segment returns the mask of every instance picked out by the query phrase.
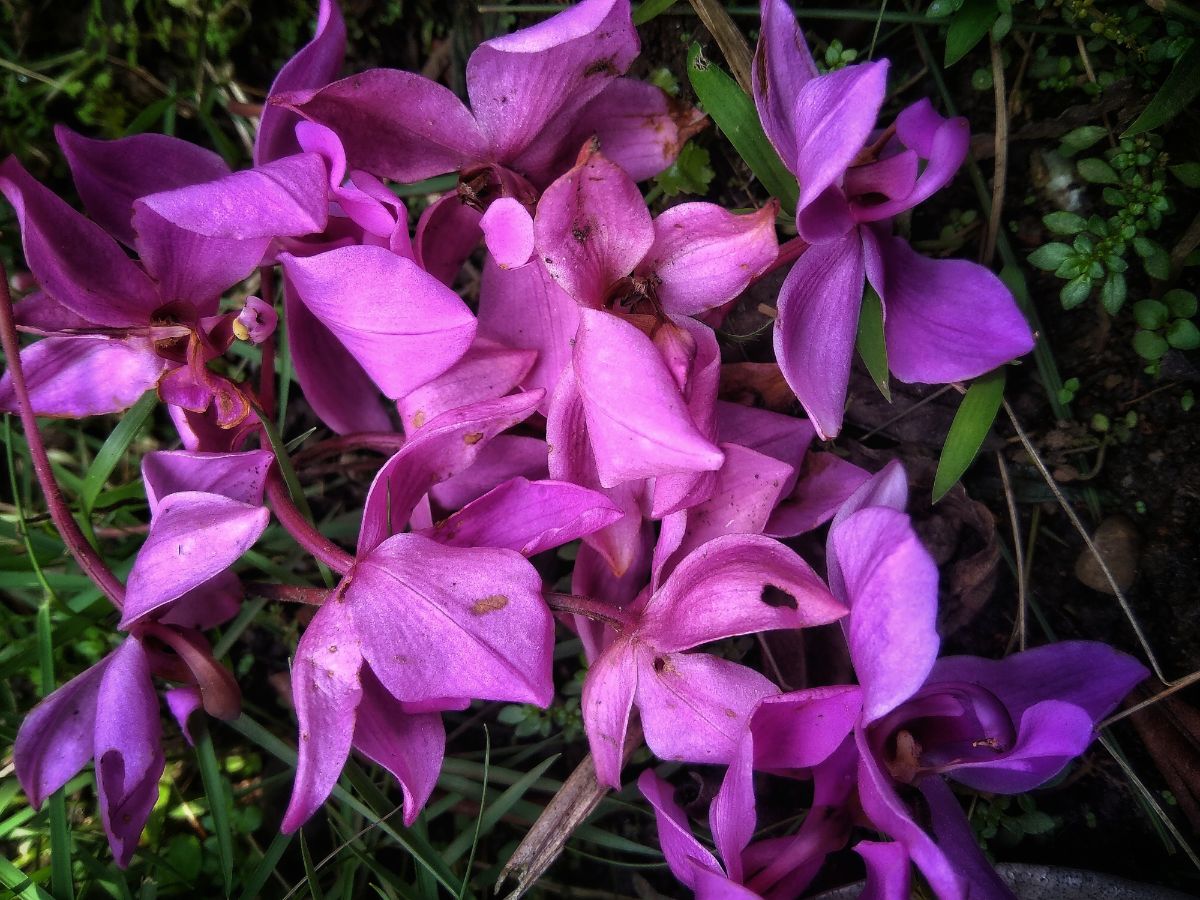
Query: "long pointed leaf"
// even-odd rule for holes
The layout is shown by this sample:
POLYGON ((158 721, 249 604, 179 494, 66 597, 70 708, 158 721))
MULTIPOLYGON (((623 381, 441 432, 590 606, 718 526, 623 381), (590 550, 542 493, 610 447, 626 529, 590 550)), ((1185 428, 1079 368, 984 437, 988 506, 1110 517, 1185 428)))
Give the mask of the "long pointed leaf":
POLYGON ((856 340, 857 350, 874 382, 884 397, 891 403, 888 361, 884 330, 882 302, 877 292, 868 285, 864 294, 856 340))
POLYGON ((958 481, 975 458, 994 421, 1001 404, 1005 381, 1005 369, 1001 368, 977 379, 967 391, 952 423, 940 456, 933 487, 933 503, 939 501, 958 481))
POLYGON ((207 797, 217 842, 226 897, 232 893, 234 857, 229 798, 205 717, 199 717, 194 728, 196 735, 196 752, 202 781, 207 797))
POLYGON ((107 480, 128 449, 133 440, 149 418, 159 399, 154 391, 148 391, 121 418, 95 457, 83 479, 80 495, 80 502, 86 514, 94 508, 107 480))

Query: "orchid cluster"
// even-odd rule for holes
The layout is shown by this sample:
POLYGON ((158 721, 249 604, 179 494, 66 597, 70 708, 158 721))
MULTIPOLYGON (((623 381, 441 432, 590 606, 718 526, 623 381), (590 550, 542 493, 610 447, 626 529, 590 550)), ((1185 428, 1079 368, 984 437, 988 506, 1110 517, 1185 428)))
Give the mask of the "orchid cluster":
POLYGON ((913 862, 939 897, 1004 896, 945 778, 985 792, 1020 793, 1048 781, 1089 746, 1098 723, 1146 673, 1137 662, 1101 644, 1069 643, 995 660, 938 656, 936 568, 905 513, 908 485, 898 462, 872 474, 813 442, 839 433, 865 285, 882 298, 889 365, 897 379, 941 385, 982 375, 1028 352, 1034 337, 1001 281, 973 262, 926 259, 893 233, 893 220, 948 183, 968 152, 967 125, 920 100, 880 127, 888 63, 875 61, 819 75, 787 4, 764 0, 753 92, 765 132, 800 186, 793 239, 779 246, 777 201, 747 212, 694 201, 652 215, 637 183, 664 170, 707 119, 653 86, 624 76, 640 50, 628 0, 585 0, 534 26, 481 44, 466 66, 468 102, 418 74, 377 68, 338 80, 346 29, 334 0, 321 0, 315 38, 280 70, 261 115, 252 168, 234 173, 213 153, 161 134, 98 142, 60 128, 58 138, 89 216, 76 212, 9 158, 0 167, 0 188, 19 219, 31 289, 11 310, 16 330, 33 336, 0 382, 0 407, 32 416, 82 417, 122 411, 155 389, 178 432, 180 449, 148 452, 141 463, 150 527, 124 584, 76 545, 120 613, 118 649, 46 698, 27 717, 15 742, 15 770, 35 806, 93 759, 102 820, 120 866, 134 854, 164 770, 159 691, 187 736, 191 715, 238 716, 240 691, 203 634, 238 614, 244 588, 232 568, 274 521, 335 577, 328 588, 279 587, 278 597, 316 606, 290 665, 300 756, 283 830, 296 830, 324 804, 353 750, 394 775, 410 825, 434 792, 447 742, 441 714, 481 700, 550 705, 555 634, 577 633, 589 660, 581 707, 599 783, 619 788, 627 758, 642 740, 657 759, 729 767, 708 817, 719 858, 698 841, 664 781, 648 769, 637 783, 657 814, 661 846, 676 877, 703 897, 799 896, 830 854, 851 845, 867 864, 869 897, 907 897, 913 862), (353 554, 319 533, 284 480, 290 467, 265 425, 276 415, 274 352, 283 339, 309 407, 344 447, 389 447, 366 495, 353 554), (715 329, 749 285, 787 264, 773 340, 780 368, 808 419, 720 400, 722 355, 715 329), (723 654, 725 638, 835 623, 856 682, 784 693, 768 676, 723 654), (755 841, 754 772, 814 782, 814 804, 796 834, 755 841), (456 172, 458 187, 426 207, 414 227, 395 187, 456 172), (569 593, 550 590, 530 558, 577 541, 569 593), (224 362, 236 341, 260 348, 262 380, 239 381, 224 362), (785 541, 828 526, 820 572, 785 541), (476 303, 453 290, 470 258, 483 261, 476 303))

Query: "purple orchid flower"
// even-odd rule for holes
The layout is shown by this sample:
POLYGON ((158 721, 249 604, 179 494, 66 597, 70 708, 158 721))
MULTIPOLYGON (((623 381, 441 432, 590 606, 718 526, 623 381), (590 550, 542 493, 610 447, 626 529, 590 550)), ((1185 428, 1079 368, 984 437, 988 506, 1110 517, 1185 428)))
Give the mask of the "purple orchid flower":
POLYGON ((883 300, 885 337, 890 369, 902 382, 943 383, 976 377, 1028 352, 1034 346, 1031 331, 1004 284, 987 269, 963 260, 930 260, 916 253, 903 239, 891 236, 887 221, 930 196, 948 182, 967 154, 969 137, 966 119, 942 119, 924 99, 903 110, 893 126, 870 142, 886 88, 887 61, 864 63, 819 76, 792 12, 784 0, 762 0, 762 30, 754 67, 754 96, 766 134, 801 185, 796 220, 800 236, 810 244, 790 272, 780 292, 774 343, 782 372, 824 439, 840 431, 864 285, 868 282, 883 300))
MULTIPOLYGON (((109 142, 91 141, 60 128, 57 134, 94 221, 87 220, 31 177, 12 156, 0 165, 0 190, 17 210, 27 262, 39 289, 15 308, 20 328, 45 337, 21 351, 34 411, 44 415, 78 417, 123 410, 156 384, 166 402, 201 413, 215 403, 221 426, 234 427, 249 413, 249 405, 235 385, 207 370, 207 362, 224 351, 233 339, 231 316, 216 316, 221 293, 251 272, 276 236, 322 230, 325 219, 325 179, 319 157, 303 153, 258 169, 231 174, 216 156, 170 137, 143 135, 109 142), (114 237, 138 249, 141 265, 129 259, 114 237)), ((0 384, 0 407, 16 408, 8 376, 0 384)))
POLYGON ((425 424, 379 472, 368 495, 356 559, 314 617, 300 641, 293 667, 293 691, 301 736, 296 785, 282 828, 293 831, 318 808, 334 785, 351 747, 391 771, 403 788, 405 821, 410 825, 433 789, 445 747, 440 711, 463 708, 474 698, 547 705, 553 694, 550 669, 554 622, 542 597, 541 579, 526 557, 577 538, 612 521, 619 513, 602 495, 571 484, 513 478, 437 524, 398 534, 406 522, 429 518, 419 508, 432 485, 468 468, 492 439, 533 412, 541 396, 532 392, 454 409, 425 424))

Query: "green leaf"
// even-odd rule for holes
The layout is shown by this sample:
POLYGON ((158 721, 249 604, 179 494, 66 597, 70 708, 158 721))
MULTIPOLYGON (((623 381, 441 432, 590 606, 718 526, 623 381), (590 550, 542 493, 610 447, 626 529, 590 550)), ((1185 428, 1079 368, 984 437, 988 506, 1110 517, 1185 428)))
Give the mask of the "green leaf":
POLYGON ((672 197, 683 193, 705 195, 715 174, 711 166, 711 158, 708 151, 693 142, 687 142, 671 166, 655 177, 655 181, 665 196, 672 197))
POLYGON ((876 385, 884 397, 891 403, 888 359, 883 324, 883 314, 882 301, 872 286, 866 285, 860 315, 856 343, 858 352, 876 385))
POLYGON ((1133 346, 1138 355, 1151 362, 1159 360, 1169 350, 1169 345, 1166 339, 1156 332, 1142 330, 1135 333, 1133 340, 1133 346))
POLYGON ((1145 270, 1151 277, 1163 281, 1170 278, 1170 257, 1166 250, 1158 243, 1148 238, 1138 236, 1134 241, 1135 250, 1142 259, 1145 270))
POLYGON ((0 883, 11 893, 7 894, 17 900, 53 900, 55 899, 5 857, 0 857, 0 883))
POLYGON ((1101 290, 1101 301, 1106 311, 1111 315, 1115 315, 1121 308, 1126 300, 1127 288, 1124 275, 1118 272, 1110 272, 1101 290))
POLYGON ((1159 330, 1167 323, 1169 316, 1169 311, 1166 305, 1156 300, 1150 299, 1145 299, 1135 303, 1132 310, 1136 322, 1141 328, 1149 330, 1159 330))
POLYGON ((1091 293, 1092 287, 1092 279, 1090 275, 1085 273, 1069 281, 1060 291, 1060 300, 1064 309, 1072 309, 1083 303, 1091 293))
POLYGON ((1059 211, 1044 215, 1043 222, 1052 233, 1063 235, 1075 235, 1087 228, 1087 220, 1077 214, 1066 211, 1059 211))
POLYGON ((207 717, 197 716, 193 726, 196 754, 202 781, 206 794, 216 836, 226 897, 232 893, 234 857, 230 810, 230 799, 207 725, 207 717))
POLYGON ((240 896, 241 900, 252 900, 260 896, 261 889, 277 866, 279 860, 290 844, 296 833, 279 833, 274 838, 264 853, 258 865, 243 884, 243 889, 240 896))
POLYGON ((1091 157, 1080 160, 1077 164, 1079 175, 1087 182, 1100 184, 1116 184, 1120 182, 1118 175, 1108 163, 1097 157, 1091 157))
POLYGON ((729 75, 703 57, 698 43, 693 43, 689 49, 687 65, 690 82, 704 109, 730 141, 739 154, 766 189, 779 200, 785 214, 794 215, 798 200, 799 188, 795 178, 786 168, 765 135, 752 100, 729 75))
POLYGON ((1187 319, 1178 319, 1171 324, 1166 333, 1166 338, 1171 347, 1181 350, 1194 350, 1200 347, 1200 331, 1194 323, 1187 319))
POLYGON ((988 33, 999 14, 994 0, 966 0, 955 16, 947 32, 944 66, 951 66, 973 49, 988 33))
POLYGON ((1121 137, 1128 137, 1158 128, 1189 106, 1200 91, 1200 40, 1196 40, 1176 63, 1158 91, 1138 118, 1127 128, 1121 137))
POLYGON ((1089 148, 1105 137, 1108 133, 1106 129, 1100 126, 1083 126, 1075 129, 1063 136, 1060 143, 1060 152, 1066 156, 1070 156, 1089 148))
POLYGON ((1053 830, 1055 826, 1055 822, 1053 818, 1044 812, 1033 810, 1022 814, 1019 818, 1020 825, 1024 833, 1028 835, 1037 835, 1047 833, 1053 830))
POLYGON ((1051 242, 1040 247, 1029 255, 1028 262, 1032 265, 1045 271, 1053 271, 1057 269, 1070 257, 1074 255, 1074 251, 1070 245, 1059 242, 1051 242))
POLYGON ((644 0, 633 13, 632 21, 635 26, 640 26, 650 21, 667 10, 674 5, 675 0, 644 0))
POLYGON ((951 425, 940 456, 933 487, 933 503, 938 502, 959 480, 976 456, 994 421, 1002 401, 1006 374, 1002 367, 975 380, 967 391, 951 425))
POLYGON ((1165 294, 1162 299, 1169 308, 1173 316, 1180 318, 1191 318, 1197 313, 1197 296, 1189 291, 1181 289, 1173 289, 1165 294))
POLYGON ((1200 188, 1200 162, 1192 162, 1169 166, 1170 171, 1186 186, 1190 188, 1200 188))
MULTIPOLYGON (((485 813, 480 817, 479 834, 484 837, 491 832, 504 816, 508 814, 514 805, 523 798, 537 780, 559 758, 557 753, 540 763, 507 789, 488 806, 485 813)), ((470 835, 461 832, 443 852, 443 857, 447 863, 453 865, 469 847, 470 835)))
POLYGON ((122 417, 97 454, 83 479, 79 500, 85 512, 90 513, 107 480, 128 449, 130 445, 146 422, 158 401, 157 393, 152 390, 146 392, 122 417))

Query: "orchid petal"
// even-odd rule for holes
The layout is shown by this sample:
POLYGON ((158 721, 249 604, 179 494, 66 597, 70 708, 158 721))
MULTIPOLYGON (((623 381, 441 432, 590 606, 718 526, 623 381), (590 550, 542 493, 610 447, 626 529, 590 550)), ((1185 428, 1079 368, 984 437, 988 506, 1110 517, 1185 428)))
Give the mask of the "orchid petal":
POLYGON ((780 290, 774 337, 774 349, 783 374, 823 439, 835 437, 841 427, 863 293, 864 267, 862 244, 856 232, 851 231, 838 241, 810 246, 793 267, 780 290))
POLYGON ((831 519, 846 502, 851 495, 869 479, 869 473, 832 453, 813 453, 807 457, 792 494, 777 506, 763 531, 768 536, 779 538, 791 538, 815 529, 831 519))
POLYGON ((190 727, 190 719, 193 714, 202 709, 202 696, 199 687, 195 685, 185 685, 169 689, 164 694, 164 698, 173 717, 176 721, 189 746, 195 746, 195 740, 190 727))
POLYGON ((907 900, 911 897, 909 856, 902 844, 894 842, 859 841, 852 849, 863 859, 867 870, 866 885, 858 900, 907 900))
POLYGON ((862 701, 862 691, 856 686, 831 686, 802 690, 765 698, 753 714, 750 726, 755 738, 754 767, 761 770, 774 771, 815 767, 827 759, 839 748, 858 722, 862 701))
POLYGON ((1006 286, 992 272, 970 261, 952 259, 932 260, 917 253, 902 238, 891 238, 881 244, 886 270, 886 285, 881 293, 886 307, 885 334, 890 369, 900 381, 939 384, 974 378, 1029 352, 1033 348, 1034 336, 1006 286))
POLYGON ((797 158, 798 140, 804 136, 796 130, 793 114, 795 99, 804 85, 818 77, 818 72, 800 27, 790 6, 783 0, 763 0, 761 7, 761 28, 753 66, 753 97, 765 132, 782 159, 789 164, 797 158))
POLYGON ((416 228, 414 250, 415 258, 428 273, 448 287, 452 287, 465 261, 484 237, 481 225, 482 215, 476 208, 467 205, 456 193, 449 193, 426 208, 421 215, 416 228))
POLYGON ((337 337, 385 394, 395 400, 443 373, 465 354, 475 334, 475 319, 460 298, 410 260, 375 246, 347 246, 306 258, 281 255, 285 271, 308 310, 337 337), (396 366, 396 358, 405 359, 405 366, 396 366))
POLYGON ((163 303, 152 282, 103 229, 80 214, 29 175, 13 156, 0 163, 0 191, 15 209, 20 226, 26 263, 42 289, 66 308, 97 325, 117 327, 149 323, 152 312, 163 303))
POLYGON ((225 571, 204 582, 170 603, 170 608, 154 618, 157 622, 203 631, 222 625, 234 618, 240 610, 244 593, 240 579, 230 571, 225 571))
POLYGON ((274 454, 266 449, 241 452, 152 451, 143 456, 141 466, 147 501, 153 519, 162 500, 171 494, 184 491, 199 491, 219 495, 250 505, 262 505, 267 474, 274 460, 274 454))
POLYGON ((553 694, 550 666, 554 622, 542 598, 540 577, 522 556, 507 549, 448 547, 416 534, 399 534, 384 541, 359 560, 344 595, 362 641, 364 657, 391 695, 411 703, 438 697, 471 697, 547 706, 553 694))
POLYGON ((520 477, 536 480, 548 477, 546 442, 540 438, 529 436, 501 434, 489 441, 476 455, 468 468, 444 481, 433 485, 429 490, 429 495, 438 506, 447 510, 459 509, 511 478, 520 477))
MULTIPOLYGON (((756 810, 753 781, 756 756, 754 748, 755 738, 748 728, 743 735, 730 762, 720 787, 709 808, 709 822, 715 844, 731 880, 740 883, 743 879, 742 855, 754 834, 756 822, 756 810)), ((763 702, 769 701, 772 697, 766 697, 763 702)))
POLYGON ((406 432, 410 434, 447 411, 476 403, 501 397, 512 391, 527 375, 534 363, 537 354, 528 350, 513 350, 476 340, 462 357, 443 373, 400 399, 397 406, 406 432))
POLYGON ((725 878, 724 873, 718 861, 692 834, 684 812, 674 800, 672 787, 650 769, 646 769, 639 777, 637 784, 639 790, 654 810, 660 847, 672 873, 686 887, 696 890, 694 865, 725 878))
POLYGON ((521 267, 529 262, 534 250, 533 220, 528 211, 518 200, 507 197, 499 197, 491 203, 481 219, 480 224, 488 250, 502 269, 521 267))
MULTIPOLYGON (((957 875, 968 883, 964 894, 974 900, 1015 900, 1015 895, 1000 877, 985 856, 976 839, 975 834, 958 800, 945 782, 937 778, 923 779, 919 787, 929 806, 931 819, 939 850, 952 863, 957 875)), ((937 886, 923 869, 932 886, 938 891, 937 886)))
POLYGON ((898 460, 892 460, 877 472, 867 477, 850 495, 838 510, 833 520, 834 527, 863 508, 882 507, 904 512, 908 501, 908 489, 907 476, 902 463, 898 460))
POLYGON ((363 663, 360 643, 342 596, 334 593, 318 610, 299 641, 292 666, 292 692, 299 729, 298 759, 292 795, 280 826, 284 833, 294 832, 323 804, 339 778, 350 750, 359 708, 364 694, 360 673, 363 663))
POLYGON ((588 670, 582 691, 581 706, 584 725, 595 766, 597 782, 618 790, 629 719, 638 680, 639 667, 633 646, 627 639, 619 639, 602 652, 588 670))

